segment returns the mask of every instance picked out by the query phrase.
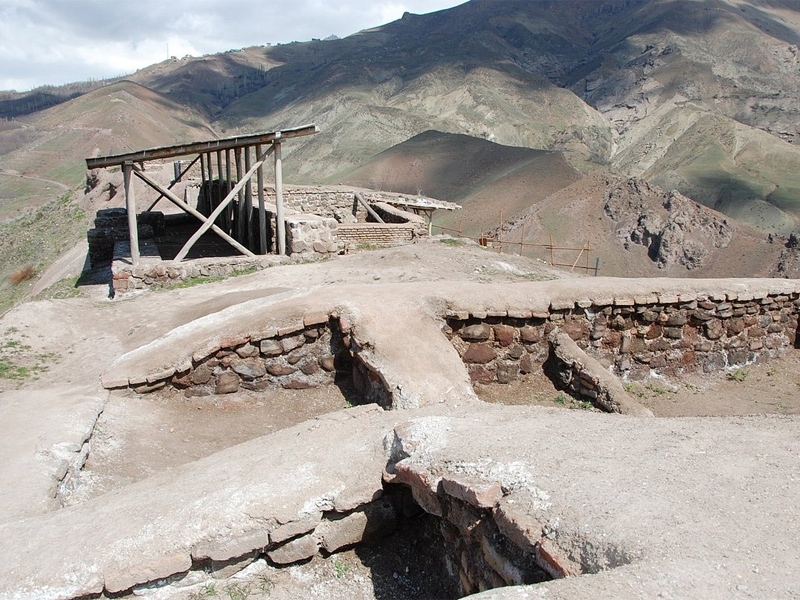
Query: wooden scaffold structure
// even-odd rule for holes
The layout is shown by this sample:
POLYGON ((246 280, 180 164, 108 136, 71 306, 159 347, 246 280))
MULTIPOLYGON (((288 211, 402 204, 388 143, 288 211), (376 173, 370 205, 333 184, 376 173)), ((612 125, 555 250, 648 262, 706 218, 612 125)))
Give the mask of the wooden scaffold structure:
POLYGON ((89 169, 121 167, 123 171, 125 204, 127 212, 132 264, 138 265, 140 257, 135 192, 133 184, 134 176, 161 194, 148 210, 163 198, 168 200, 185 212, 201 221, 201 225, 180 250, 174 260, 181 261, 205 232, 211 230, 245 256, 256 256, 250 248, 255 248, 259 254, 267 254, 267 230, 264 187, 264 166, 270 156, 274 156, 274 173, 276 204, 277 254, 286 254, 286 236, 284 219, 281 145, 284 140, 315 134, 320 130, 315 124, 294 128, 215 140, 155 148, 117 155, 87 158, 86 163, 89 169), (206 216, 175 195, 171 189, 198 161, 201 167, 202 189, 210 190, 216 175, 220 190, 228 191, 206 216), (144 165, 146 161, 195 156, 188 165, 177 173, 173 181, 165 188, 145 173, 144 165), (253 228, 250 222, 253 213, 252 198, 252 178, 256 176, 258 204, 258 240, 253 239, 253 228), (237 215, 232 214, 232 201, 238 199, 237 215))

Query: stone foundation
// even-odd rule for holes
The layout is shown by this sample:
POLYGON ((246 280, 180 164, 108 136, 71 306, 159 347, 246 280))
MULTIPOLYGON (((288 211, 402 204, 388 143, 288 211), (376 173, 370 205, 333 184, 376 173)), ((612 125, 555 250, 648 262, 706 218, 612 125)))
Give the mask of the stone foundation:
POLYGON ((227 277, 243 271, 261 270, 287 261, 287 258, 273 255, 265 255, 252 257, 238 256, 198 259, 187 261, 162 261, 154 241, 142 239, 140 243, 140 263, 134 268, 130 262, 130 247, 128 241, 116 243, 114 259, 111 264, 112 288, 114 294, 143 290, 153 287, 161 287, 178 284, 183 281, 204 277, 227 277))

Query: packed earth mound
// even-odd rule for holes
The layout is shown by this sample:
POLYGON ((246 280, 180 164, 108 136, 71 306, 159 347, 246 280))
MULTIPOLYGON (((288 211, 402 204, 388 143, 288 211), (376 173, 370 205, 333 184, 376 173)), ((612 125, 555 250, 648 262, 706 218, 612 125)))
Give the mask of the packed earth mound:
POLYGON ((800 281, 771 279, 623 279, 571 277, 534 261, 436 240, 305 264, 287 264, 213 283, 107 299, 107 286, 86 286, 80 298, 24 303, 1 317, 2 361, 16 377, 0 380, 4 456, 0 494, 0 535, 5 567, 0 577, 0 599, 147 597, 186 600, 205 598, 402 598, 791 597, 799 592, 792 572, 797 561, 798 422, 796 337, 800 281))

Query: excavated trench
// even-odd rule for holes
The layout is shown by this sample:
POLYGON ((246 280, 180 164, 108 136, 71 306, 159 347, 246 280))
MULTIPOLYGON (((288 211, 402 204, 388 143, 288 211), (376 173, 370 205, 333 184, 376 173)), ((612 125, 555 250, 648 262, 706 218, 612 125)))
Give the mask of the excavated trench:
MULTIPOLYGON (((547 315, 467 314, 449 317, 441 327, 459 354, 476 389, 508 390, 538 381, 543 394, 566 391, 577 401, 610 411, 644 414, 612 371, 632 376, 646 372, 678 374, 691 370, 705 372, 753 359, 759 352, 769 357, 794 344, 797 323, 793 298, 777 297, 734 303, 704 298, 688 302, 644 299, 642 306, 610 306, 553 308, 547 315)), ((418 465, 394 458, 383 475, 383 496, 360 506, 323 513, 314 524, 281 526, 279 535, 270 530, 269 541, 249 554, 218 560, 192 551, 192 570, 220 575, 246 567, 258 558, 277 570, 352 551, 370 571, 376 598, 456 598, 501 586, 533 584, 583 572, 584 568, 561 557, 538 525, 520 527, 527 516, 515 513, 500 482, 464 481, 445 474, 438 480, 418 465)), ((275 391, 308 394, 331 385, 338 388, 349 404, 374 404, 388 410, 393 407, 392 391, 378 368, 368 363, 347 319, 335 313, 306 317, 301 324, 214 344, 193 355, 191 367, 125 383, 133 392, 181 395, 187 403, 275 391)))

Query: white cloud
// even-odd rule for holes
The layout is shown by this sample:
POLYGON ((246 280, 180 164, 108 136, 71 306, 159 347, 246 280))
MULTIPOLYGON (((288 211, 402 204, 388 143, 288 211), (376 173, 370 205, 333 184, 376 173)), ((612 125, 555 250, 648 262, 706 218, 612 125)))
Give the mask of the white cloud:
POLYGON ((262 0, 256 3, 245 0, 137 0, 133 3, 114 0, 1 0, 0 14, 0 89, 16 89, 21 91, 45 84, 57 85, 92 78, 97 79, 122 75, 173 56, 197 55, 256 45, 323 38, 333 34, 343 37, 361 30, 399 19, 404 12, 425 13, 455 6, 465 0, 373 0, 366 5, 360 0, 327 1, 323 0, 262 0))

